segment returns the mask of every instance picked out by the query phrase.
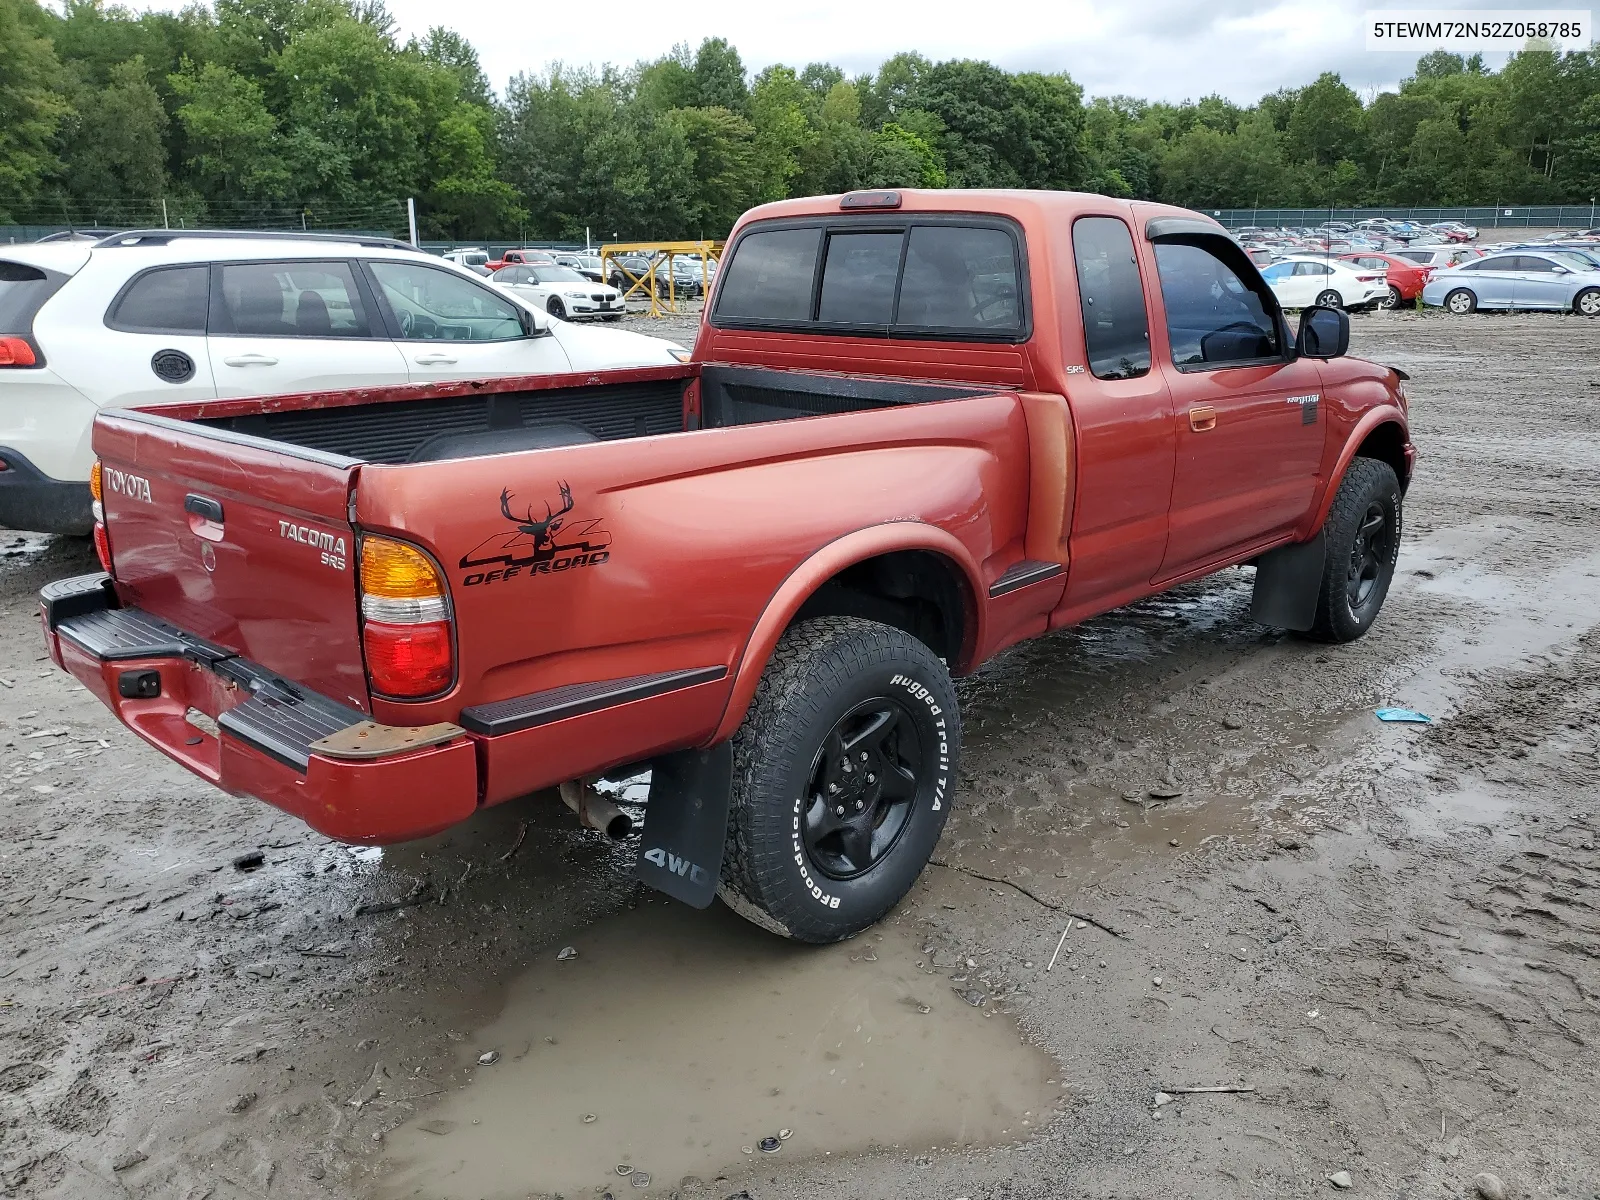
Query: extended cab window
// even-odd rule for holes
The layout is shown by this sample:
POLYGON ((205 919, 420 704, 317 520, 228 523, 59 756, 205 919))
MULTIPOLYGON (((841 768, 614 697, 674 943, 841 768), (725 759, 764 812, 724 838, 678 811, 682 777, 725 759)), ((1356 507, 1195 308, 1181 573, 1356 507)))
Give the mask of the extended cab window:
POLYGON ((518 308, 507 299, 452 272, 408 263, 372 260, 366 264, 394 316, 401 340, 448 340, 487 341, 508 340, 525 336, 518 308))
MULTIPOLYGON (((1194 241, 1157 241, 1155 250, 1173 362, 1181 369, 1202 369, 1280 357, 1283 349, 1269 296, 1255 271, 1249 279, 1201 243, 1209 238, 1194 241)), ((1239 252, 1240 264, 1247 262, 1239 252)))
POLYGON ((154 269, 138 277, 115 302, 107 317, 107 325, 124 332, 204 335, 206 331, 209 291, 209 267, 202 265, 154 269))
POLYGON ((342 262, 228 263, 220 266, 220 312, 213 312, 212 333, 258 336, 319 338, 371 336, 371 330, 349 266, 342 262))
POLYGON ((1089 370, 1098 379, 1128 379, 1147 374, 1151 365, 1147 317, 1143 287, 1129 230, 1121 220, 1107 217, 1083 217, 1073 224, 1073 240, 1089 370))
POLYGON ((713 323, 763 325, 799 330, 818 328, 865 335, 1015 341, 1026 335, 1023 278, 1017 237, 1006 228, 906 216, 859 223, 856 228, 826 219, 796 227, 750 230, 739 237, 720 281, 713 323))

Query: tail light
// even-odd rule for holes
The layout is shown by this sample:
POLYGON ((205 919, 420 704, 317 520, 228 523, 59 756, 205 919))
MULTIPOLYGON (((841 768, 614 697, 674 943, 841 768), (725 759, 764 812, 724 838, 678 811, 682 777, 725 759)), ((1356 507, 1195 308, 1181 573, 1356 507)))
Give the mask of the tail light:
POLYGON ((451 606, 443 576, 431 558, 410 545, 383 537, 364 537, 360 547, 360 582, 364 649, 369 681, 375 694, 401 699, 417 699, 446 691, 455 676, 451 606))
POLYGON ((0 368, 9 367, 32 367, 37 365, 37 356, 33 347, 26 338, 11 336, 2 336, 0 340, 0 368))
POLYGON ((93 524, 92 538, 97 557, 106 573, 112 572, 112 560, 108 533, 105 523, 103 496, 102 465, 97 458, 92 465, 89 478, 93 524))
POLYGON ((1384 274, 1363 274, 1358 276, 1358 280, 1364 282, 1374 282, 1382 280, 1386 277, 1384 274))

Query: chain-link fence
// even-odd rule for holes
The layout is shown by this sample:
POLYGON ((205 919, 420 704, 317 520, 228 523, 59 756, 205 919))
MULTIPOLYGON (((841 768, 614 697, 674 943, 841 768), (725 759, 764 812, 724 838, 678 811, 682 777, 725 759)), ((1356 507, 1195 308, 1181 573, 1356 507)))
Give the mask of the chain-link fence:
POLYGON ((317 204, 109 198, 78 200, 42 200, 18 203, 0 199, 0 211, 8 220, 0 226, 0 242, 29 242, 51 233, 84 230, 178 229, 193 228, 253 230, 355 232, 405 238, 408 234, 408 219, 404 200, 341 204, 317 204))
POLYGON ((1229 228, 1256 226, 1271 228, 1317 226, 1329 221, 1355 222, 1375 218, 1412 221, 1419 224, 1458 221, 1480 228, 1594 228, 1600 225, 1600 208, 1592 204, 1576 206, 1525 206, 1507 205, 1458 207, 1310 208, 1210 209, 1205 211, 1229 228))

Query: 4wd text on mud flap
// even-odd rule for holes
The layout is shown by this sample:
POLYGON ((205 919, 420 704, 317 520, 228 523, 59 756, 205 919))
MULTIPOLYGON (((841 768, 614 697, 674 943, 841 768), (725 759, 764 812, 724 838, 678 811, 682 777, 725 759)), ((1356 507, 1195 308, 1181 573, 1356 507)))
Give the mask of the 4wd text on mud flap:
POLYGON ((705 883, 709 878, 708 873, 701 867, 675 854, 671 854, 658 846, 645 851, 643 857, 658 867, 680 876, 685 876, 695 883, 705 883))
POLYGON ((599 519, 584 520, 567 529, 567 516, 575 506, 570 486, 564 481, 557 484, 562 506, 555 508, 546 500, 546 517, 537 519, 530 505, 520 517, 510 509, 513 493, 503 488, 499 502, 502 516, 516 526, 515 532, 502 532, 487 539, 459 560, 463 569, 503 564, 501 568, 470 573, 462 581, 463 586, 474 586, 512 579, 524 574, 530 576, 604 564, 609 558, 610 534, 599 527, 599 519), (558 544, 556 535, 564 531, 565 535, 558 544))

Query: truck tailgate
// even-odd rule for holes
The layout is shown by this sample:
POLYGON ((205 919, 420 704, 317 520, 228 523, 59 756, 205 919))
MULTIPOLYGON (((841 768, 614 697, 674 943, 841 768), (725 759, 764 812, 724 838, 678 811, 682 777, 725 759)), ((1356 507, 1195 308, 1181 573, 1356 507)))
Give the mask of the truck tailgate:
POLYGON ((347 515, 357 460, 198 426, 143 412, 124 411, 97 417, 92 444, 102 464, 102 494, 115 577, 123 605, 142 609, 342 703, 370 712, 357 618, 354 540, 347 515))

